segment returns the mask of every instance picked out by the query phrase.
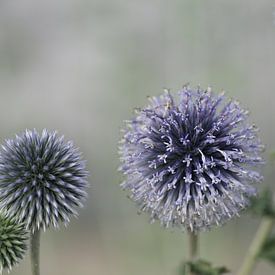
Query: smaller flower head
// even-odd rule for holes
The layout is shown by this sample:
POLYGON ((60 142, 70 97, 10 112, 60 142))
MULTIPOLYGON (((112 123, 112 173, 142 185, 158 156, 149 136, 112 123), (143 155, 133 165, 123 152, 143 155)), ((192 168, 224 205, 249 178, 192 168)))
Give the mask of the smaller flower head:
POLYGON ((24 224, 22 223, 18 223, 13 219, 9 218, 1 213, 0 216, 0 274, 2 274, 3 269, 7 269, 12 270, 10 269, 20 261, 23 257, 26 251, 27 247, 26 245, 27 235, 24 224))
POLYGON ((7 140, 1 151, 0 158, 0 204, 10 216, 14 216, 18 217, 19 221, 25 223, 27 228, 33 231, 41 228, 45 229, 51 225, 57 227, 59 222, 68 223, 71 215, 77 216, 77 208, 81 206, 86 196, 86 190, 88 185, 87 178, 88 173, 85 168, 85 163, 82 159, 78 149, 74 148, 72 142, 65 142, 63 137, 58 137, 56 132, 49 132, 44 129, 41 135, 35 130, 27 130, 23 133, 12 140, 7 140))

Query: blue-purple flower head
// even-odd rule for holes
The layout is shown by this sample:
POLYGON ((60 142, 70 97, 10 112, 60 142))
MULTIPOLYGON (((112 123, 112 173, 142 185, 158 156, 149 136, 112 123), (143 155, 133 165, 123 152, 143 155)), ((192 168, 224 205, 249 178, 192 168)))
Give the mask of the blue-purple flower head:
POLYGON ((223 94, 217 95, 211 92, 209 88, 204 91, 199 88, 195 90, 185 87, 179 93, 179 97, 175 98, 167 90, 162 96, 150 98, 150 105, 144 109, 138 110, 136 116, 128 122, 121 141, 120 152, 122 165, 120 169, 126 177, 121 187, 130 191, 131 198, 138 203, 141 210, 150 213, 152 220, 159 220, 165 226, 178 226, 193 231, 197 231, 221 224, 237 214, 248 205, 250 197, 256 194, 256 190, 252 183, 260 181, 262 177, 257 170, 257 166, 263 162, 260 153, 264 148, 257 137, 257 127, 248 123, 247 118, 248 112, 242 109, 236 101, 226 99, 223 94))
POLYGON ((49 226, 57 227, 60 222, 66 224, 69 222, 71 216, 77 216, 77 208, 82 206, 83 202, 86 197, 86 191, 88 184, 87 179, 88 173, 85 167, 85 163, 82 159, 80 152, 74 147, 72 142, 66 142, 63 137, 58 137, 56 132, 49 132, 44 129, 41 135, 35 130, 26 130, 25 132, 11 140, 7 140, 2 147, 0 158, 0 205, 10 217, 16 217, 20 222, 24 222, 27 228, 33 231, 37 230, 41 228, 45 230, 49 226))

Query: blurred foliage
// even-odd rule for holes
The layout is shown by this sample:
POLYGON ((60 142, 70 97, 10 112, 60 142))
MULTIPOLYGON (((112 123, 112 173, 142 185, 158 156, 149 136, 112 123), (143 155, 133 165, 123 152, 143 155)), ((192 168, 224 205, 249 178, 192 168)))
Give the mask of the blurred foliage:
POLYGON ((180 272, 180 275, 187 275, 186 270, 191 269, 191 272, 195 275, 218 275, 228 273, 229 271, 226 267, 222 266, 223 267, 213 267, 213 266, 210 262, 203 260, 200 259, 195 262, 188 262, 183 265, 180 272))
POLYGON ((271 236, 270 237, 270 238, 266 240, 265 244, 264 245, 260 254, 259 255, 260 258, 267 260, 272 263, 275 264, 275 235, 271 236))
POLYGON ((254 214, 260 217, 266 216, 267 217, 275 218, 275 208, 273 200, 273 194, 271 190, 267 188, 259 195, 260 196, 251 199, 251 206, 250 211, 254 214))
MULTIPOLYGON (((275 207, 273 199, 273 191, 268 188, 266 188, 266 189, 262 191, 258 197, 252 199, 251 203, 251 207, 250 209, 252 213, 260 217, 266 217, 270 218, 275 219, 275 207)), ((262 259, 266 260, 274 264, 275 264, 275 235, 268 237, 264 244, 258 256, 262 259)), ((275 153, 273 153, 271 157, 275 159, 275 153)))
POLYGON ((271 152, 270 156, 270 160, 273 162, 275 162, 275 151, 274 151, 272 152, 271 152))

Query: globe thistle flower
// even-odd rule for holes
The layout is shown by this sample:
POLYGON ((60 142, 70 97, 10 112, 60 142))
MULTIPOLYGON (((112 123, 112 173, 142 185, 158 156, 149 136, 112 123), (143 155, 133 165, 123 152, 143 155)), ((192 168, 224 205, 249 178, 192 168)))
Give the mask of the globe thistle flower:
POLYGON ((27 228, 33 232, 41 228, 45 229, 52 225, 56 228, 60 222, 67 224, 71 215, 77 216, 77 208, 82 206, 83 201, 86 197, 87 179, 88 174, 85 168, 85 163, 81 158, 79 151, 74 147, 72 142, 65 142, 63 137, 58 137, 56 132, 49 132, 44 129, 41 135, 35 130, 28 130, 11 140, 7 140, 2 147, 0 158, 0 206, 7 212, 9 216, 16 216, 20 222, 24 222, 27 228))
POLYGON ((150 213, 152 221, 159 220, 165 226, 178 226, 189 231, 197 231, 221 224, 239 213, 241 209, 248 205, 249 197, 255 195, 256 189, 251 183, 261 181, 261 175, 254 169, 263 161, 259 154, 263 148, 256 134, 257 128, 247 122, 248 112, 242 109, 236 101, 226 99, 223 94, 215 95, 209 87, 205 92, 199 88, 195 90, 185 86, 179 93, 178 99, 172 96, 169 91, 158 97, 150 98, 149 106, 141 110, 137 110, 136 117, 127 122, 127 126, 123 133, 120 149, 121 165, 120 169, 126 177, 126 181, 121 184, 123 188, 130 191, 130 196, 139 206, 141 210, 150 213))
POLYGON ((25 227, 23 223, 18 223, 13 219, 9 218, 1 213, 0 215, 0 274, 2 274, 3 269, 7 269, 12 270, 10 269, 20 261, 23 257, 25 253, 27 248, 26 243, 27 237, 27 233, 25 227))

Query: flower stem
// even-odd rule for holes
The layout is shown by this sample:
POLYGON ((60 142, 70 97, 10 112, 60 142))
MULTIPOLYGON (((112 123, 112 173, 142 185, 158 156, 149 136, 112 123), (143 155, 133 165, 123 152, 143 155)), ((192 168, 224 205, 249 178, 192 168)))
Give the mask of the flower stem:
POLYGON ((256 262, 258 256, 266 240, 269 236, 272 230, 272 228, 274 224, 274 219, 268 217, 264 217, 261 223, 253 241, 249 249, 245 259, 237 275, 247 275, 251 274, 252 271, 256 262))
MULTIPOLYGON (((193 232, 189 231, 188 233, 189 249, 188 261, 191 262, 192 262, 197 259, 198 255, 198 234, 197 234, 193 232)), ((190 266, 187 271, 187 275, 193 275, 190 266)))
POLYGON ((32 275, 40 275, 39 258, 40 240, 40 230, 37 230, 32 233, 31 234, 30 242, 31 250, 31 261, 32 271, 32 275))

